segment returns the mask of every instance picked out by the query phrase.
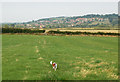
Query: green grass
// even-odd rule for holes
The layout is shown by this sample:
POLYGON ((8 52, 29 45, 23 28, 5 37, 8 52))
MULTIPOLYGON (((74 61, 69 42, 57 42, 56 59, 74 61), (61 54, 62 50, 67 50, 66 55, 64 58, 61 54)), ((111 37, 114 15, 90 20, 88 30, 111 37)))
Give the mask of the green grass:
POLYGON ((2 42, 2 79, 5 80, 116 80, 118 77, 118 38, 116 37, 99 37, 79 36, 50 36, 30 35, 3 35, 2 42), (58 68, 57 71, 54 71, 49 63, 51 60, 56 62, 58 64, 58 68))

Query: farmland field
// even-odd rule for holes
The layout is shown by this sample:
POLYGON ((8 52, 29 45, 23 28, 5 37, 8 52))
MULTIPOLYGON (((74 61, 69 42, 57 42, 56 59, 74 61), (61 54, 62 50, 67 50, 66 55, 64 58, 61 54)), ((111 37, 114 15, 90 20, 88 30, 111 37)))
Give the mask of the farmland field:
POLYGON ((79 36, 48 36, 42 35, 44 36, 36 35, 2 35, 2 79, 5 80, 106 80, 117 80, 118 76, 118 38, 116 37, 99 37, 79 36), (49 63, 51 60, 56 62, 58 64, 58 68, 57 71, 54 71, 49 63))
POLYGON ((118 30, 59 30, 61 31, 65 31, 78 32, 92 32, 93 33, 98 32, 111 33, 118 33, 118 30))

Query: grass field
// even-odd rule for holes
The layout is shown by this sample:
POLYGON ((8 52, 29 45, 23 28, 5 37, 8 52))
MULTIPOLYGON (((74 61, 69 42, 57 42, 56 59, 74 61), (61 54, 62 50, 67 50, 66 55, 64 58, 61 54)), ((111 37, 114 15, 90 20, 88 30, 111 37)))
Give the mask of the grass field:
POLYGON ((2 42, 2 79, 5 80, 114 80, 118 78, 118 38, 116 37, 99 37, 79 36, 49 36, 29 35, 3 35, 2 42), (54 71, 49 63, 51 60, 56 62, 58 64, 58 68, 57 71, 54 71))

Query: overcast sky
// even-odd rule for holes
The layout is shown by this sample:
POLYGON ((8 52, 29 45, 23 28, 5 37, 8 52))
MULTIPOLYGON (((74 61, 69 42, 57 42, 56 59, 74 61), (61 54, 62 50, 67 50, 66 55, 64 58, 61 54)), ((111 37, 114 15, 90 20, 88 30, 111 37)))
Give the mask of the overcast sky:
POLYGON ((118 13, 118 2, 114 0, 114 2, 113 2, 110 0, 112 2, 31 2, 33 1, 29 2, 7 2, 8 1, 6 0, 6 2, 3 2, 2 3, 2 8, 1 6, 2 12, 2 22, 24 22, 28 21, 35 20, 42 18, 50 17, 65 16, 77 16, 89 14, 107 14, 118 13))
POLYGON ((0 0, 0 2, 118 2, 120 0, 0 0))

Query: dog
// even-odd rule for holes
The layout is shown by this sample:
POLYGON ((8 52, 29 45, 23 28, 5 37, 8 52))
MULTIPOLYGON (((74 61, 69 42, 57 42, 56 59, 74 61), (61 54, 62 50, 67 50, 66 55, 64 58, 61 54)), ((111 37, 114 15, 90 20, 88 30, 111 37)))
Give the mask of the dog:
POLYGON ((50 63, 53 67, 53 68, 56 72, 57 66, 58 65, 54 62, 53 64, 52 61, 50 61, 50 63))

